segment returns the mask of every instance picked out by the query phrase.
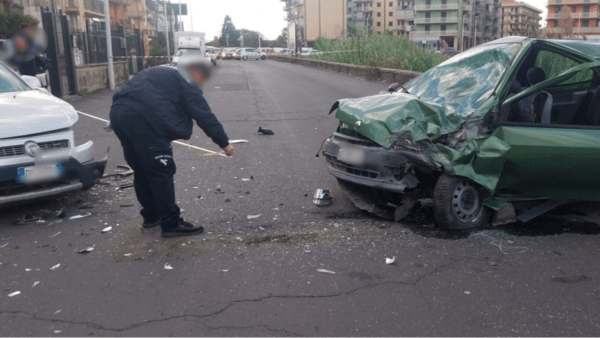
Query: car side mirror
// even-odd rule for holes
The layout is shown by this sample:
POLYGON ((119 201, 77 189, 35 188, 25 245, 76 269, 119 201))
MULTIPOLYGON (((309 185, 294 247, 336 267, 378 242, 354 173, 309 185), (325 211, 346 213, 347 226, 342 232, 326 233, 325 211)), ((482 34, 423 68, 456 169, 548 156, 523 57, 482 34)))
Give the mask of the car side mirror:
POLYGON ((391 93, 395 92, 401 87, 399 83, 395 83, 391 84, 388 88, 388 92, 391 93))
POLYGON ((22 75, 21 77, 32 89, 42 88, 41 82, 35 77, 34 76, 22 75))

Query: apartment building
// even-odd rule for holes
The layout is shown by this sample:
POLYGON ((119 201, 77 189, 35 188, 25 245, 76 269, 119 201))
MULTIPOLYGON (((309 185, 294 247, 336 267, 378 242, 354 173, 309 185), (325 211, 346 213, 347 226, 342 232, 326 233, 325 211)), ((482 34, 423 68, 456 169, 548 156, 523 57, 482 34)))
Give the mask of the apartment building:
POLYGON ((409 35, 412 41, 426 48, 440 49, 444 43, 448 46, 459 50, 469 48, 501 37, 501 13, 499 0, 415 0, 414 8, 415 12, 415 28, 409 35))
POLYGON ((373 24, 372 31, 378 33, 382 33, 386 31, 390 31, 395 35, 409 38, 409 33, 414 29, 414 20, 415 16, 414 11, 414 1, 410 0, 406 1, 392 0, 373 0, 373 24))
POLYGON ((373 0, 347 0, 347 6, 348 30, 349 34, 354 34, 366 30, 371 30, 373 22, 372 11, 372 6, 373 0))
POLYGON ((520 36, 537 37, 541 28, 540 23, 542 10, 522 2, 513 0, 503 0, 501 5, 502 11, 502 36, 520 36))
POLYGON ((320 37, 332 39, 337 38, 342 38, 347 36, 347 28, 348 24, 347 19, 347 0, 280 0, 285 3, 284 9, 287 13, 286 17, 290 31, 289 35, 293 34, 292 39, 298 44, 306 47, 312 45, 316 39, 320 37))
POLYGON ((562 38, 581 38, 585 35, 594 38, 600 37, 600 0, 548 0, 547 30, 545 30, 549 37, 562 38))

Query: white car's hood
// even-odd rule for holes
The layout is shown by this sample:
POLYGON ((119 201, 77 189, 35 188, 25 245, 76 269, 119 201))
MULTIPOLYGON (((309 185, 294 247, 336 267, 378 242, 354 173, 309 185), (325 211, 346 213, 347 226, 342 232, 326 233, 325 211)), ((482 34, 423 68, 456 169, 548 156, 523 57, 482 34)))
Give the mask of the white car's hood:
POLYGON ((78 119, 78 115, 74 108, 66 102, 48 94, 35 90, 19 92, 0 93, 0 139, 16 137, 48 132, 61 129, 68 128, 75 124, 78 119))

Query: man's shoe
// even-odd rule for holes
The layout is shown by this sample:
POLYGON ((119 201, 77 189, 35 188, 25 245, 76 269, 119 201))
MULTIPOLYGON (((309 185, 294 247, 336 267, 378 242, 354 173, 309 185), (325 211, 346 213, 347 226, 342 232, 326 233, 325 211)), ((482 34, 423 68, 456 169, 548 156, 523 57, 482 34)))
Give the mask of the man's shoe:
POLYGON ((156 227, 160 225, 160 220, 148 219, 144 218, 144 220, 142 226, 143 228, 147 229, 156 227))
POLYGON ((168 238, 173 237, 189 236, 199 234, 205 230, 202 226, 193 224, 185 221, 181 221, 176 227, 167 229, 162 228, 162 237, 168 238))

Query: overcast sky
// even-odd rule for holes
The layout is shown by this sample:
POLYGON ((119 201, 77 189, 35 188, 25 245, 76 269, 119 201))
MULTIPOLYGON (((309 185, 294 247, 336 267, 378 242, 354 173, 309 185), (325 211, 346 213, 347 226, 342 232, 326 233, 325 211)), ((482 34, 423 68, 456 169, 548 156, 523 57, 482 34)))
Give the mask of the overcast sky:
MULTIPOLYGON (((266 38, 272 40, 277 38, 285 26, 286 28, 285 13, 283 10, 284 4, 281 0, 181 0, 181 3, 188 3, 188 16, 183 18, 185 30, 192 30, 191 22, 193 17, 193 31, 205 32, 207 41, 211 41, 214 36, 220 36, 221 29, 225 16, 229 15, 237 29, 243 28, 261 32, 266 38)), ((523 0, 523 1, 544 11, 542 15, 542 26, 545 26, 545 21, 547 10, 547 0, 523 0)), ((172 3, 178 3, 180 0, 171 0, 172 3)))
MULTIPOLYGON (((281 33, 282 29, 286 27, 285 14, 283 10, 285 3, 280 0, 181 0, 181 3, 188 3, 188 16, 183 18, 185 30, 192 30, 191 22, 193 17, 193 31, 205 32, 207 41, 212 41, 214 36, 220 36, 225 16, 228 15, 232 18, 233 23, 237 29, 247 29, 260 32, 264 35, 266 39, 273 40, 277 38, 281 33)), ((177 4, 180 0, 171 0, 171 3, 177 4)))

